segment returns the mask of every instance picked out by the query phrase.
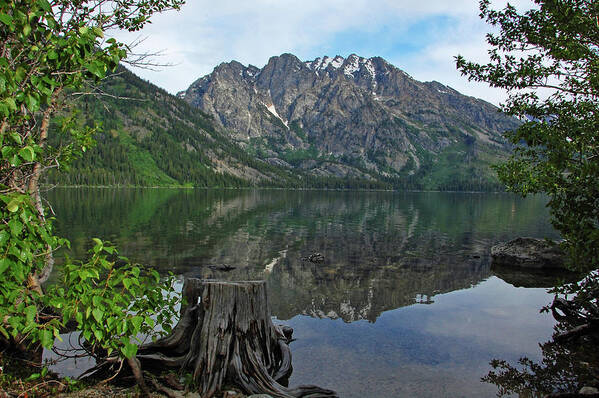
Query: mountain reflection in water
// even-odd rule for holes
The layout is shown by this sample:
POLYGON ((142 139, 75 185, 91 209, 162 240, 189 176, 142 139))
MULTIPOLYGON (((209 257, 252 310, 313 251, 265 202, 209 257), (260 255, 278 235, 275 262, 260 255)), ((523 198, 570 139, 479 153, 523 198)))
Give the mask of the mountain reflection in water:
MULTIPOLYGON (((459 297, 467 302, 471 319, 481 320, 477 333, 493 335, 495 326, 484 324, 506 315, 524 323, 523 314, 530 318, 549 300, 541 289, 519 290, 491 275, 489 254, 492 244, 518 236, 557 237, 547 220, 546 200, 541 197, 523 199, 505 194, 354 192, 265 190, 261 191, 145 189, 54 189, 47 196, 57 215, 57 232, 71 240, 75 258, 81 258, 89 248, 91 236, 115 242, 122 253, 134 261, 185 276, 233 280, 266 279, 272 315, 296 328, 297 341, 293 347, 295 372, 290 383, 314 383, 337 390, 344 396, 363 396, 358 386, 376 384, 379 397, 410 393, 416 396, 447 396, 494 393, 492 387, 480 387, 479 378, 485 374, 491 355, 534 355, 537 343, 551 334, 551 320, 544 318, 518 330, 528 334, 528 339, 520 344, 502 342, 496 344, 521 347, 526 352, 489 346, 470 356, 454 355, 456 349, 470 344, 460 340, 462 331, 449 321, 467 323, 455 309, 439 312, 447 302, 459 297), (416 313, 426 316, 437 314, 438 323, 454 333, 437 331, 425 349, 412 328, 424 321, 416 313), (475 296, 489 297, 494 290, 498 294, 487 302, 505 301, 504 295, 528 301, 515 306, 488 309, 480 308, 486 301, 475 296), (311 372, 312 366, 328 358, 330 371, 311 372), (313 253, 321 253, 325 260, 319 264, 301 259, 313 253), (444 366, 438 378, 423 376, 420 371, 441 371, 434 363, 444 366), (400 316, 394 310, 414 304, 433 304, 429 306, 413 306, 400 316), (399 327, 389 320, 398 317, 409 324, 399 327), (218 269, 224 266, 236 267, 228 273, 218 269), (466 289, 465 295, 446 294, 466 289), (359 371, 362 359, 369 369, 359 371), (464 383, 463 376, 468 374, 472 380, 464 383), (382 381, 376 378, 383 374, 390 376, 382 381), (366 375, 374 372, 370 383, 366 375), (346 345, 356 348, 348 353, 346 345)), ((316 369, 327 368, 325 362, 316 369)))

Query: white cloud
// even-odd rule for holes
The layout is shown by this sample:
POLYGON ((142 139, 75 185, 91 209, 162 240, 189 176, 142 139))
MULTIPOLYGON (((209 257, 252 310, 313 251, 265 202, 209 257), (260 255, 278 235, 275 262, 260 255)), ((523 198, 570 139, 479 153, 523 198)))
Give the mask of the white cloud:
POLYGON ((472 11, 471 15, 466 14, 459 17, 454 25, 436 35, 437 40, 431 42, 420 50, 406 58, 399 58, 395 61, 409 71, 418 80, 425 81, 436 80, 448 85, 464 94, 485 99, 497 105, 507 97, 505 91, 491 87, 484 83, 471 82, 457 70, 455 64, 455 57, 460 54, 468 60, 483 63, 488 61, 487 47, 484 36, 489 29, 483 22, 476 18, 476 13, 472 11))
MULTIPOLYGON (((195 80, 208 73, 218 64, 234 60, 262 67, 271 56, 287 52, 309 59, 322 55, 336 55, 339 50, 333 47, 336 35, 378 35, 382 26, 389 26, 393 35, 399 37, 406 35, 413 26, 434 17, 448 17, 456 26, 430 26, 429 42, 417 53, 387 55, 388 60, 420 80, 438 80, 468 94, 478 96, 497 103, 502 95, 496 91, 469 82, 454 69, 453 57, 459 53, 475 60, 482 59, 486 51, 484 44, 484 33, 488 28, 478 19, 478 0, 429 1, 415 0, 270 0, 241 1, 237 0, 222 0, 217 2, 205 0, 190 0, 179 12, 170 12, 155 16, 152 23, 145 28, 142 34, 149 37, 138 50, 153 52, 164 49, 164 55, 158 62, 168 62, 175 65, 158 72, 135 70, 138 74, 173 93, 186 88, 195 80)), ((387 42, 393 38, 381 37, 380 41, 373 40, 367 55, 382 55, 382 48, 377 43, 387 42)), ((118 33, 117 38, 130 42, 139 35, 118 33)), ((520 0, 519 4, 528 3, 528 0, 520 0)))

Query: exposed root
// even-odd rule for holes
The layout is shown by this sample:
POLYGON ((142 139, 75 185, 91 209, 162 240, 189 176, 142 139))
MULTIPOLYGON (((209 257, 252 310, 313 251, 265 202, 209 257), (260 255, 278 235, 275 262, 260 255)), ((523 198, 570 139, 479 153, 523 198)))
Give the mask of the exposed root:
POLYGON ((150 398, 150 391, 147 386, 144 380, 140 362, 137 358, 134 357, 126 359, 132 371, 137 384, 141 390, 143 398, 150 398))
POLYGON ((337 397, 335 392, 314 386, 302 386, 291 389, 285 386, 292 370, 291 353, 288 344, 292 339, 293 329, 273 325, 268 312, 265 281, 227 282, 203 281, 196 279, 186 279, 183 289, 184 303, 181 309, 181 319, 170 336, 140 348, 137 358, 143 362, 145 366, 178 369, 182 372, 191 372, 199 393, 204 398, 211 398, 227 384, 236 385, 248 394, 266 393, 274 397, 337 397))

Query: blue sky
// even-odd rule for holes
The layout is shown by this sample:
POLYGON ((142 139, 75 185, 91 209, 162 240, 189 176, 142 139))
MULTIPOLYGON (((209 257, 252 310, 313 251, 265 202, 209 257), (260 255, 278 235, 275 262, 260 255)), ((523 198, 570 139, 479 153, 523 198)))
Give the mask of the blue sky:
MULTIPOLYGON (((485 62, 487 48, 484 37, 489 28, 478 16, 478 0, 248 0, 188 0, 181 10, 157 15, 141 33, 129 34, 117 33, 116 37, 125 42, 131 42, 141 37, 146 38, 136 51, 163 52, 156 62, 173 64, 159 71, 135 70, 142 77, 173 93, 186 89, 193 81, 211 72, 216 65, 233 60, 262 67, 270 57, 290 52, 303 60, 311 60, 324 55, 345 57, 353 53, 366 57, 380 56, 420 81, 437 80, 465 94, 482 98, 498 105, 505 97, 504 92, 490 88, 486 85, 469 82, 456 71, 453 56, 461 54, 472 60, 485 62)), ((529 0, 510 1, 521 7, 528 6, 529 0)), ((506 3, 502 0, 497 0, 493 3, 500 8, 506 3)))

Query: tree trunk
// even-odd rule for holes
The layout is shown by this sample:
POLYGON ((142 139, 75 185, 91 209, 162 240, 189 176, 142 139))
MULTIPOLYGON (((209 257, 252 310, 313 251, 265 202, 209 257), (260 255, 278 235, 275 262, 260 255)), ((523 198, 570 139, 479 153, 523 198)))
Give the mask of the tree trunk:
MULTIPOLYGON (((35 164, 29 180, 27 189, 33 201, 35 207, 38 212, 38 217, 42 224, 46 222, 39 185, 39 181, 43 170, 42 165, 39 159, 35 164)), ((54 90, 49 106, 44 111, 39 132, 38 144, 41 148, 45 148, 48 137, 48 132, 50 125, 50 118, 56 107, 57 102, 61 92, 61 88, 54 90)), ((47 251, 45 255, 45 265, 40 274, 33 275, 32 279, 36 284, 36 288, 41 289, 40 285, 47 281, 52 271, 54 263, 54 258, 51 247, 47 247, 47 251)))
POLYGON ((183 301, 180 320, 170 336, 141 348, 137 357, 145 364, 163 367, 168 366, 192 373, 198 391, 203 398, 210 398, 227 384, 236 385, 249 394, 265 393, 275 397, 336 397, 335 392, 314 386, 302 386, 292 389, 283 385, 291 372, 291 353, 287 344, 290 340, 292 329, 272 325, 268 307, 265 281, 223 282, 207 281, 191 278, 185 281, 183 289, 183 301))

